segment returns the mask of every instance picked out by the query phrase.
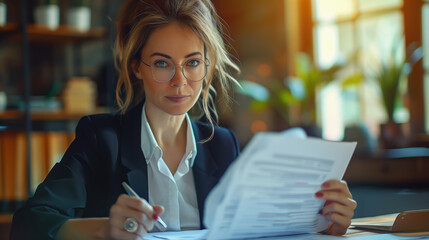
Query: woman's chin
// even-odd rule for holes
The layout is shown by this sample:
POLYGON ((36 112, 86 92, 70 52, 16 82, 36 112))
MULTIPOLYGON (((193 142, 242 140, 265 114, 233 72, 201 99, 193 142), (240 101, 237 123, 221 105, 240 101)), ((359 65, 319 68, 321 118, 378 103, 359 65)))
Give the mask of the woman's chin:
POLYGON ((172 108, 167 111, 166 112, 170 115, 176 116, 180 116, 186 114, 189 110, 191 108, 176 107, 174 108, 172 108))

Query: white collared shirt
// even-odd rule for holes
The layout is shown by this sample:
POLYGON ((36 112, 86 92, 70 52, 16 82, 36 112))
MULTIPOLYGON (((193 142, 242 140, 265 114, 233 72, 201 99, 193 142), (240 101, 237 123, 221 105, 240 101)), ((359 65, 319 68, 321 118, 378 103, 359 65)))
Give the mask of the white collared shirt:
MULTIPOLYGON (((148 175, 148 187, 149 203, 152 205, 163 205, 165 210, 161 217, 168 226, 167 231, 174 231, 196 229, 200 229, 200 221, 195 186, 192 169, 193 164, 197 153, 196 144, 190 119, 187 113, 186 116, 187 125, 186 148, 185 153, 174 175, 172 174, 162 157, 162 150, 157 143, 147 119, 145 112, 145 105, 144 103, 142 114, 141 143, 141 148, 146 159, 148 175)), ((155 226, 154 231, 158 230, 155 226)))

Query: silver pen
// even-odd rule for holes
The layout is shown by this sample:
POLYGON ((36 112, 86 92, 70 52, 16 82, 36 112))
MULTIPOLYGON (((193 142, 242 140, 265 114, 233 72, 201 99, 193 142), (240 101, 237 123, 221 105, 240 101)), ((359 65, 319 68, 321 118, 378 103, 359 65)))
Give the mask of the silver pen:
MULTIPOLYGON (((139 196, 126 182, 122 182, 122 185, 128 194, 129 196, 133 196, 141 199, 147 203, 149 206, 149 203, 144 199, 139 196)), ((158 216, 157 215, 156 221, 162 228, 159 229, 162 230, 164 230, 163 231, 167 229, 167 226, 165 222, 158 216)))

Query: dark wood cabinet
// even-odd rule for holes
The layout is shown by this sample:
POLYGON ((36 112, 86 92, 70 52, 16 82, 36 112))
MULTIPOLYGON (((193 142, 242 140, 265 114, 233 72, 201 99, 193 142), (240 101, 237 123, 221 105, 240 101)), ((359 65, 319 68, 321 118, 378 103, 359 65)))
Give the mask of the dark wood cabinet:
POLYGON ((345 174, 344 179, 349 183, 355 184, 400 185, 418 185, 429 184, 429 148, 420 147, 422 148, 405 148, 384 150, 384 151, 372 156, 362 157, 353 157, 350 162, 345 174))

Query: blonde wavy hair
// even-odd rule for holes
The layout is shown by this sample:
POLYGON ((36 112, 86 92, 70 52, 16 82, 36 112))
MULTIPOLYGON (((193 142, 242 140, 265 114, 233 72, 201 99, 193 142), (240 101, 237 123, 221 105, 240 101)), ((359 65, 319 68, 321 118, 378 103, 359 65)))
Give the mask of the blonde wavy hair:
POLYGON ((214 124, 218 122, 218 116, 215 105, 215 96, 220 104, 229 104, 231 100, 229 90, 232 84, 238 84, 231 71, 240 72, 239 68, 231 59, 223 39, 224 34, 222 21, 210 0, 127 0, 123 7, 117 23, 117 33, 115 45, 115 65, 119 72, 119 76, 116 89, 116 98, 119 110, 123 114, 133 106, 141 102, 144 97, 143 81, 136 78, 132 70, 132 61, 140 59, 141 50, 145 45, 150 35, 155 29, 173 22, 177 22, 186 26, 193 30, 198 37, 203 41, 205 48, 205 54, 210 62, 205 79, 203 81, 203 88, 197 104, 201 110, 199 118, 205 115, 212 127, 212 133, 208 140, 212 139, 214 132, 214 124))

